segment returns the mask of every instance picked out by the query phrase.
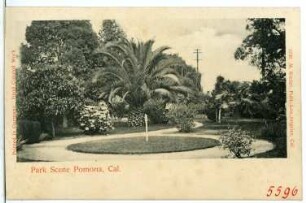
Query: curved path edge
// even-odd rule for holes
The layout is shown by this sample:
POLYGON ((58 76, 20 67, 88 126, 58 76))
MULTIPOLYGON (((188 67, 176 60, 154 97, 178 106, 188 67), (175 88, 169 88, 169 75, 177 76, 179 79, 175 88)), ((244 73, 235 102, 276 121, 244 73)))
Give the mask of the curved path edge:
MULTIPOLYGON (((144 133, 131 133, 129 134, 107 136, 95 136, 93 137, 89 136, 77 138, 58 140, 44 141, 40 143, 28 145, 24 145, 22 150, 17 153, 18 158, 21 159, 35 161, 90 161, 120 159, 124 160, 127 159, 181 159, 204 158, 225 158, 229 156, 229 151, 225 150, 219 146, 214 147, 201 150, 197 150, 180 152, 163 153, 153 154, 124 155, 112 154, 93 154, 76 152, 67 150, 67 146, 73 144, 104 139, 122 138, 144 136, 144 133)), ((209 138, 219 140, 219 135, 205 135, 183 134, 178 134, 176 128, 168 128, 170 129, 165 129, 149 132, 149 136, 161 136, 165 135, 170 136, 181 136, 209 138)), ((271 150, 275 147, 274 144, 268 141, 259 139, 255 139, 252 145, 252 150, 250 156, 263 153, 271 150)), ((195 127, 196 129, 204 125, 196 121, 195 127)))

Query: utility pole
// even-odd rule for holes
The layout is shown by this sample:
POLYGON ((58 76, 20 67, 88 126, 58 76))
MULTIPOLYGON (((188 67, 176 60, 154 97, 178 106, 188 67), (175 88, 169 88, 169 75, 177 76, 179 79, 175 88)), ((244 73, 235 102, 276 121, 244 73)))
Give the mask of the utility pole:
POLYGON ((199 58, 199 54, 203 53, 199 50, 201 49, 196 49, 195 52, 192 52, 196 54, 196 59, 195 59, 197 63, 197 72, 199 72, 199 61, 202 59, 199 58))
MULTIPOLYGON (((196 50, 195 48, 195 52, 192 53, 196 54, 196 59, 195 59, 197 63, 197 67, 196 68, 198 74, 199 72, 199 62, 201 59, 200 60, 199 55, 203 52, 199 51, 201 50, 197 48, 196 50)), ((200 82, 199 79, 201 78, 197 77, 196 80, 197 85, 200 86, 200 82)))

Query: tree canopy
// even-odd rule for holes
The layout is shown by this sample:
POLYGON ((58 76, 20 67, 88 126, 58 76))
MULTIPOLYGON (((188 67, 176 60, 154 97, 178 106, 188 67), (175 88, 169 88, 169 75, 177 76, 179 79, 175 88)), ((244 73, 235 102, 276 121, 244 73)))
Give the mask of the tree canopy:
POLYGON ((97 36, 93 31, 89 21, 34 21, 26 28, 26 43, 21 45, 21 67, 18 71, 18 75, 19 79, 17 88, 18 92, 18 106, 19 116, 28 119, 50 120, 56 117, 71 113, 79 108, 82 103, 84 96, 83 85, 85 80, 89 77, 88 73, 93 66, 92 59, 92 53, 98 46, 97 36))
POLYGON ((105 19, 107 20, 103 20, 101 29, 99 32, 99 40, 102 46, 109 42, 116 42, 123 41, 127 37, 125 32, 124 32, 120 26, 115 20, 111 19, 105 19))
POLYGON ((252 65, 256 66, 261 69, 262 76, 265 77, 268 75, 273 73, 273 71, 279 71, 279 69, 284 69, 286 66, 285 51, 286 53, 285 44, 285 19, 281 18, 249 18, 245 29, 250 33, 243 41, 240 47, 238 47, 235 53, 235 58, 242 60, 249 60, 252 65))
POLYGON ((285 28, 285 19, 281 18, 249 18, 246 29, 250 33, 243 41, 240 47, 238 47, 234 55, 237 60, 248 60, 253 65, 257 67, 261 70, 262 79, 260 82, 266 91, 265 93, 268 97, 268 102, 271 108, 275 109, 274 117, 285 116, 286 88, 286 75, 285 71, 286 65, 286 52, 285 39, 286 35, 285 28))

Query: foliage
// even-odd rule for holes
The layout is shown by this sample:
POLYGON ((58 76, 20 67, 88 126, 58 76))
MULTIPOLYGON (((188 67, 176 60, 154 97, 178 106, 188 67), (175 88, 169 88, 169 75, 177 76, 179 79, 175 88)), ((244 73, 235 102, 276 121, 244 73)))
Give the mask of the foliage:
POLYGON ((190 90, 189 88, 181 84, 178 74, 171 66, 177 63, 177 61, 168 57, 163 53, 170 48, 165 46, 153 50, 154 41, 150 40, 144 43, 142 42, 135 43, 133 40, 129 41, 125 40, 124 42, 118 43, 109 43, 103 48, 96 50, 97 55, 103 55, 113 62, 109 66, 105 67, 98 71, 93 80, 93 82, 99 82, 103 89, 99 97, 105 100, 111 100, 111 97, 118 95, 125 100, 131 107, 136 108, 142 107, 146 101, 152 98, 160 98, 173 102, 178 94, 183 94, 187 95, 190 90), (114 48, 121 50, 120 54, 114 54, 110 50, 114 48))
POLYGON ((258 155, 257 157, 261 158, 262 157, 268 158, 281 157, 286 158, 287 156, 287 138, 286 133, 287 129, 286 128, 286 123, 284 119, 283 121, 269 122, 265 122, 265 126, 261 128, 261 133, 260 137, 264 138, 262 139, 267 139, 275 143, 275 148, 272 150, 266 153, 258 155))
POLYGON ((22 150, 23 145, 27 143, 28 141, 28 139, 25 139, 24 132, 25 130, 22 130, 22 128, 24 129, 24 124, 21 124, 20 120, 17 125, 17 129, 16 144, 16 150, 18 151, 22 150))
POLYGON ((230 103, 233 99, 233 95, 229 88, 230 86, 230 81, 225 79, 223 76, 218 76, 216 79, 215 87, 211 94, 210 104, 208 106, 209 108, 210 109, 206 111, 208 117, 213 120, 218 122, 221 123, 222 115, 221 111, 224 109, 228 108, 230 103), (215 111, 215 113, 212 112, 215 111), (212 118, 215 117, 214 119, 212 118))
POLYGON ((205 110, 205 113, 208 119, 212 121, 217 122, 216 118, 217 120, 216 112, 215 108, 213 106, 209 104, 208 108, 205 110))
POLYGON ((120 97, 116 95, 116 96, 110 98, 112 98, 109 102, 112 108, 112 115, 117 116, 115 117, 121 118, 125 116, 128 112, 129 108, 129 106, 125 100, 120 97))
POLYGON ((112 129, 113 129, 113 124, 112 124, 108 108, 105 102, 100 102, 99 105, 95 106, 85 106, 83 110, 81 112, 79 121, 81 129, 83 129, 85 134, 105 134, 112 129))
POLYGON ((39 68, 44 65, 56 65, 61 66, 62 69, 69 69, 70 73, 76 76, 84 75, 88 75, 88 70, 92 65, 92 51, 98 47, 98 40, 96 34, 95 34, 89 21, 83 20, 79 21, 75 19, 70 21, 32 21, 31 25, 26 28, 26 43, 21 45, 21 63, 24 65, 29 65, 32 69, 39 68), (35 67, 39 64, 41 66, 35 67))
POLYGON ((285 32, 285 19, 281 18, 257 18, 259 19, 250 18, 246 27, 246 30, 250 33, 243 41, 240 47, 238 47, 235 53, 235 58, 238 60, 248 60, 253 65, 257 67, 261 70, 262 78, 261 82, 266 88, 267 101, 270 109, 275 109, 275 113, 271 115, 275 118, 285 115, 286 91, 286 72, 285 74, 286 63, 285 32))
MULTIPOLYGON (((192 95, 189 95, 189 97, 194 97, 196 93, 197 94, 198 94, 202 91, 201 82, 201 75, 195 68, 191 66, 186 64, 186 63, 181 57, 176 54, 171 54, 173 55, 168 55, 167 58, 175 60, 179 62, 180 63, 173 64, 172 66, 176 71, 179 75, 182 83, 183 85, 189 87, 192 91, 193 89, 192 95)), ((194 98, 189 98, 190 100, 194 98)))
POLYGON ((144 119, 145 113, 144 115, 143 109, 139 108, 137 109, 133 109, 129 112, 128 117, 128 126, 131 127, 141 127, 145 125, 145 121, 144 119))
POLYGON ((261 130, 261 136, 273 141, 277 139, 278 138, 286 138, 286 123, 284 122, 265 122, 265 124, 263 128, 261 130))
POLYGON ((169 120, 170 121, 177 125, 177 129, 178 128, 180 132, 190 132, 192 131, 192 127, 194 127, 194 118, 196 114, 196 113, 195 109, 191 108, 187 105, 183 104, 178 104, 176 105, 172 105, 167 113, 167 117, 169 120))
POLYGON ((229 131, 224 132, 220 138, 220 141, 224 149, 229 149, 230 152, 237 158, 241 158, 244 156, 249 156, 252 148, 251 147, 253 140, 248 134, 249 133, 245 131, 240 128, 234 127, 230 129, 227 130, 229 131))
POLYGON ((228 115, 233 116, 248 118, 266 118, 268 119, 275 118, 278 113, 275 109, 270 107, 274 104, 278 103, 271 100, 273 92, 271 92, 269 86, 268 82, 264 82, 263 80, 250 82, 244 82, 225 80, 221 75, 217 80, 215 88, 208 99, 207 107, 205 111, 206 115, 210 120, 217 121, 219 116, 218 112, 221 108, 224 115, 226 112, 228 115))
POLYGON ((205 100, 201 101, 203 102, 195 103, 190 103, 188 104, 189 108, 191 108, 195 110, 196 114, 205 114, 207 107, 207 101, 205 100))
POLYGON ((109 19, 102 21, 102 27, 100 31, 99 32, 99 40, 102 45, 104 44, 104 45, 109 42, 115 42, 122 41, 126 38, 126 34, 125 33, 115 20, 109 19))
POLYGON ((18 116, 25 118, 37 118, 39 119, 41 115, 48 116, 52 117, 58 115, 62 115, 67 112, 77 110, 79 109, 83 99, 82 90, 79 86, 78 81, 76 78, 67 74, 63 74, 65 71, 53 66, 48 66, 46 67, 42 67, 34 71, 29 70, 31 69, 22 68, 18 74, 18 90, 17 103, 18 107, 18 116))
POLYGON ((17 76, 17 97, 18 119, 35 119, 39 120, 43 123, 52 123, 53 133, 54 136, 54 123, 68 114, 73 114, 79 111, 84 99, 84 82, 88 79, 93 66, 92 54, 94 49, 98 46, 97 37, 93 30, 89 21, 82 21, 73 20, 69 21, 32 21, 31 25, 26 28, 26 43, 21 45, 21 67, 18 71, 17 76))
POLYGON ((41 126, 39 122, 38 121, 24 120, 19 120, 17 123, 17 139, 21 142, 26 139, 26 143, 32 144, 33 143, 37 143, 41 140, 39 140, 41 132, 41 126))
POLYGON ((236 50, 235 54, 235 58, 238 59, 245 60, 245 59, 249 60, 251 64, 260 68, 262 73, 263 77, 267 76, 270 72, 276 69, 285 69, 285 51, 285 18, 250 18, 246 27, 246 30, 250 32, 250 33, 243 41, 240 47, 236 50))
POLYGON ((166 116, 166 112, 165 107, 166 106, 164 101, 160 99, 150 99, 144 103, 144 108, 143 106, 144 111, 148 116, 150 120, 153 124, 157 124, 166 123, 168 122, 168 120, 166 116))
POLYGON ((25 140, 21 138, 17 138, 16 143, 16 150, 18 151, 22 150, 23 145, 28 142, 26 141, 28 140, 25 140))

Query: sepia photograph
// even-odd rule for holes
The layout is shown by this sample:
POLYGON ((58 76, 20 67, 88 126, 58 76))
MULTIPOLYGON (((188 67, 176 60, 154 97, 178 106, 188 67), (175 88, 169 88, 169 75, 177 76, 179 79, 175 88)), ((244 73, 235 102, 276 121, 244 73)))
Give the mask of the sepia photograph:
POLYGON ((117 19, 81 20, 32 21, 23 25, 24 38, 20 44, 19 63, 17 70, 17 161, 61 161, 80 160, 119 159, 211 158, 286 158, 286 40, 285 18, 246 18, 248 19, 166 20, 157 26, 141 22, 128 26, 117 19))
POLYGON ((302 199, 301 146, 300 54, 299 11, 293 8, 274 9, 270 8, 25 8, 7 8, 5 48, 6 65, 5 86, 5 111, 6 127, 5 135, 7 195, 12 199, 272 199, 302 199))

